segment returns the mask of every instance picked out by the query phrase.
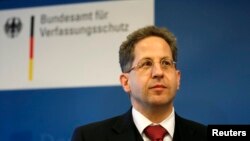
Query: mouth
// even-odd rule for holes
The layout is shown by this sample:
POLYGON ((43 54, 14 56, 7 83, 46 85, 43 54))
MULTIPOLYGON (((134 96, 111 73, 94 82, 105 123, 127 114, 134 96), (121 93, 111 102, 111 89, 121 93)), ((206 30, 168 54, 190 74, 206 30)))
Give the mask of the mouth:
POLYGON ((155 86, 150 87, 150 89, 163 89, 168 88, 166 86, 159 84, 157 85, 153 85, 155 86))

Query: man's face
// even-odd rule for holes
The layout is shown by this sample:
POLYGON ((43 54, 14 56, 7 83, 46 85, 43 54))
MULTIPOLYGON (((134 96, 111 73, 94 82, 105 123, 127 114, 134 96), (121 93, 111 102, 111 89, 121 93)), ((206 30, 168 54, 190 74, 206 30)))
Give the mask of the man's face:
POLYGON ((139 108, 143 108, 150 106, 160 106, 164 105, 168 106, 172 106, 174 97, 175 97, 177 89, 179 88, 180 82, 180 73, 175 67, 171 67, 167 69, 162 68, 160 62, 162 59, 166 59, 173 60, 171 50, 167 42, 163 39, 159 37, 153 36, 145 38, 138 42, 135 46, 134 55, 135 53, 135 58, 132 66, 136 66, 140 62, 145 59, 150 59, 153 63, 152 67, 148 68, 149 69, 137 68, 133 69, 131 72, 127 73, 121 75, 120 79, 123 86, 124 90, 130 94, 130 98, 133 106, 138 109, 139 108))

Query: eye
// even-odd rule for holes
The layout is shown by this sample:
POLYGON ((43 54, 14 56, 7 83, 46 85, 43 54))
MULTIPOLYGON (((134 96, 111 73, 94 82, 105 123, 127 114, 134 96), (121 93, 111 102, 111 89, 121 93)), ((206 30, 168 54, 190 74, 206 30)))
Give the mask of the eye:
POLYGON ((140 63, 139 68, 144 68, 145 69, 149 68, 153 66, 153 62, 150 60, 144 60, 140 63))
POLYGON ((163 60, 162 59, 161 64, 163 67, 167 67, 172 66, 172 62, 169 60, 163 60))

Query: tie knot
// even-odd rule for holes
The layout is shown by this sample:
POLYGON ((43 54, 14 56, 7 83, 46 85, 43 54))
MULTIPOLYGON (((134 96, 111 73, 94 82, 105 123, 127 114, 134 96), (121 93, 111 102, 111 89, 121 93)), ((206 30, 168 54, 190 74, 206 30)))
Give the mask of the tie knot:
POLYGON ((160 125, 155 125, 153 126, 149 126, 145 128, 144 132, 147 137, 152 141, 163 141, 164 136, 168 133, 167 132, 165 128, 164 128, 160 125))

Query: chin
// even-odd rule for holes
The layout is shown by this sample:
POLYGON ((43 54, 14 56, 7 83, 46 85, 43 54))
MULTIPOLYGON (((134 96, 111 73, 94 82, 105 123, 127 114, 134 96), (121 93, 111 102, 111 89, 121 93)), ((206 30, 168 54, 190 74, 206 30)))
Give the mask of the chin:
POLYGON ((156 97, 158 98, 151 99, 150 102, 152 105, 157 105, 155 106, 159 105, 157 106, 170 105, 172 103, 172 99, 171 99, 164 97, 156 97))

